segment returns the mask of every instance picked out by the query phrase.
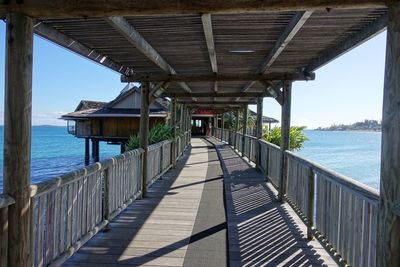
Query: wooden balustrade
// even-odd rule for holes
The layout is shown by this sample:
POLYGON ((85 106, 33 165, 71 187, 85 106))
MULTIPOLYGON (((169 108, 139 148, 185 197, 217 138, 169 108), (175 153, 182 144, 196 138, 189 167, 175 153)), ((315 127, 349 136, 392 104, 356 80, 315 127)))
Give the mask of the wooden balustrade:
MULTIPOLYGON (((95 164, 31 186, 31 212, 32 254, 33 266, 58 266, 74 253, 95 234, 107 226, 109 222, 130 204, 134 200, 141 195, 141 180, 144 149, 136 149, 95 164)), ((147 165, 147 187, 172 167, 172 141, 168 140, 149 146, 147 165)), ((0 225, 3 230, 0 234, 0 251, 1 267, 6 260, 3 254, 7 245, 6 227, 7 219, 7 206, 14 202, 7 196, 0 195, 0 225)), ((190 130, 181 137, 177 137, 177 156, 181 155, 190 141, 190 130)))
MULTIPOLYGON (((377 213, 379 202, 379 192, 359 182, 328 169, 320 165, 300 157, 289 151, 285 151, 284 155, 287 162, 287 191, 285 198, 307 225, 308 229, 307 235, 310 240, 314 235, 322 242, 330 253, 339 261, 345 261, 348 265, 359 267, 376 265, 377 219, 377 213)), ((275 145, 262 140, 258 140, 251 136, 244 136, 245 148, 244 154, 253 162, 257 159, 253 153, 258 142, 261 149, 260 167, 270 182, 279 190, 279 163, 282 153, 279 147, 275 145)), ((242 133, 235 133, 235 142, 229 143, 241 152, 242 133)), ((230 132, 227 130, 215 129, 214 133, 224 136, 223 132, 230 132)), ((227 141, 219 137, 223 141, 227 141)))
POLYGON ((14 204, 16 202, 13 198, 6 194, 0 194, 0 266, 7 266, 8 262, 8 207, 14 204))

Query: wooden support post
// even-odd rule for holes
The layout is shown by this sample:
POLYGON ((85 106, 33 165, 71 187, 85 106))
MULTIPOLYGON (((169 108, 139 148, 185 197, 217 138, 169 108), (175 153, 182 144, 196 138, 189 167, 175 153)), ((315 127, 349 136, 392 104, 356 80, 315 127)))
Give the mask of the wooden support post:
POLYGON ((400 107, 400 42, 400 2, 393 0, 389 0, 388 6, 387 41, 383 104, 382 135, 381 164, 380 199, 378 216, 377 251, 377 266, 400 266, 400 178, 400 107))
POLYGON ((257 101, 257 111, 256 138, 258 139, 256 147, 256 167, 259 168, 260 168, 261 162, 261 145, 260 141, 262 138, 263 124, 262 126, 263 108, 263 98, 258 98, 257 101))
POLYGON ((288 168, 286 159, 283 152, 289 149, 290 137, 290 128, 291 106, 291 95, 292 81, 283 81, 283 102, 282 106, 281 127, 281 142, 280 146, 281 150, 281 154, 279 166, 279 173, 280 177, 279 184, 279 192, 278 197, 279 201, 284 202, 284 196, 286 192, 287 182, 287 172, 288 168))
POLYGON ((146 197, 147 185, 147 172, 148 150, 148 146, 149 124, 149 100, 150 82, 144 82, 141 86, 141 95, 140 128, 140 146, 144 151, 142 161, 142 197, 146 197))
POLYGON ((97 162, 101 161, 100 160, 99 151, 100 149, 99 144, 99 140, 94 139, 96 140, 94 140, 95 150, 94 161, 97 162))
POLYGON ((177 103, 176 98, 172 98, 171 115, 172 134, 173 140, 171 147, 172 151, 171 152, 171 157, 172 167, 175 168, 176 166, 176 161, 177 155, 176 148, 177 150, 176 141, 177 136, 176 121, 176 109, 177 103))
POLYGON ((244 157, 245 153, 244 154, 245 148, 245 136, 247 133, 247 129, 248 111, 248 105, 245 105, 243 109, 243 122, 242 135, 243 133, 242 140, 242 148, 241 146, 242 153, 242 157, 244 157))
POLYGON ((123 141, 120 145, 120 152, 121 154, 125 153, 126 149, 126 148, 125 144, 126 145, 123 141))
POLYGON ((85 138, 85 165, 89 165, 90 159, 90 152, 89 154, 90 145, 89 138, 85 138))
POLYGON ((221 116, 221 128, 223 132, 225 128, 225 113, 222 113, 221 116))
POLYGON ((237 146, 237 133, 239 132, 239 128, 240 124, 239 126, 240 111, 238 108, 236 111, 235 129, 235 141, 234 146, 237 150, 238 149, 237 146))
POLYGON ((308 179, 308 195, 307 200, 308 198, 307 209, 307 236, 308 240, 312 240, 313 239, 312 228, 314 223, 313 219, 314 215, 314 199, 315 195, 314 182, 314 173, 311 167, 308 167, 307 173, 308 179))
POLYGON ((6 54, 4 120, 4 160, 3 164, 4 180, 4 193, 6 193, 15 199, 15 204, 9 207, 8 214, 9 237, 8 248, 8 266, 31 266, 31 238, 30 187, 31 142, 31 116, 32 94, 32 70, 33 36, 33 24, 32 19, 20 14, 8 14, 6 20, 6 54))
POLYGON ((94 161, 96 153, 96 148, 95 139, 92 138, 91 140, 92 144, 92 158, 94 161))

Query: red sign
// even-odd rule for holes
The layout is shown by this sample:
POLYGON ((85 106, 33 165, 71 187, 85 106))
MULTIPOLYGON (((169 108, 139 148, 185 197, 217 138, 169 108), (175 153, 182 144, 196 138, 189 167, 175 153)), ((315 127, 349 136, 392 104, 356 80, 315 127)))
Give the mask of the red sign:
POLYGON ((203 109, 199 109, 194 113, 192 114, 195 115, 214 115, 216 114, 214 110, 207 110, 203 109))

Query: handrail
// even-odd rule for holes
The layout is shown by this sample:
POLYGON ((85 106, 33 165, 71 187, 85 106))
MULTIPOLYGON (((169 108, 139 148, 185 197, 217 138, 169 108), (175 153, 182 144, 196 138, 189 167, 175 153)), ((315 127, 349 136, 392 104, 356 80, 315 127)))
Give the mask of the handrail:
POLYGON ((15 200, 10 196, 7 194, 0 194, 0 209, 5 208, 11 205, 15 204, 15 200))
POLYGON ((118 155, 100 162, 95 163, 86 167, 73 171, 67 173, 53 178, 49 180, 43 181, 36 184, 32 184, 30 188, 31 193, 30 194, 31 197, 37 197, 49 192, 59 187, 67 185, 76 181, 82 177, 91 175, 96 172, 104 170, 116 164, 117 160, 121 160, 125 159, 130 156, 139 156, 145 151, 139 148, 134 150, 125 152, 124 154, 118 155))
MULTIPOLYGON (((142 180, 146 181, 146 187, 150 185, 172 167, 172 155, 171 151, 173 140, 166 140, 149 146, 147 156, 147 166, 142 166, 143 162, 144 150, 139 148, 83 168, 61 175, 49 180, 32 185, 30 189, 31 201, 32 233, 32 248, 33 266, 59 266, 93 236, 106 226, 109 222, 141 194, 142 180), (143 179, 142 167, 148 168, 148 176, 143 179)), ((176 141, 180 144, 176 157, 179 158, 190 142, 190 131, 186 131, 182 138, 178 137, 176 141)), ((0 207, 7 204, 11 204, 11 200, 7 197, 0 195, 0 207)))
POLYGON ((284 154, 288 157, 301 163, 313 169, 313 171, 324 175, 331 180, 341 186, 346 187, 346 189, 351 191, 356 194, 366 199, 373 201, 379 202, 379 191, 371 187, 349 177, 329 169, 319 164, 299 156, 290 151, 285 151, 284 154))
POLYGON ((256 140, 261 152, 259 160, 254 155, 252 145, 255 137, 234 132, 235 140, 226 140, 225 135, 226 130, 216 128, 214 132, 214 136, 228 143, 252 161, 259 161, 259 167, 274 186, 279 190, 278 185, 283 173, 287 174, 286 178, 287 182, 284 186, 286 190, 285 198, 307 225, 307 235, 310 240, 314 236, 320 240, 329 253, 339 262, 345 262, 352 266, 375 266, 376 256, 377 222, 377 212, 379 204, 379 191, 344 175, 340 174, 321 165, 299 156, 289 151, 283 151, 277 146, 262 140, 256 140), (280 164, 281 160, 285 160, 285 164, 280 164), (283 168, 287 168, 284 172, 283 168))

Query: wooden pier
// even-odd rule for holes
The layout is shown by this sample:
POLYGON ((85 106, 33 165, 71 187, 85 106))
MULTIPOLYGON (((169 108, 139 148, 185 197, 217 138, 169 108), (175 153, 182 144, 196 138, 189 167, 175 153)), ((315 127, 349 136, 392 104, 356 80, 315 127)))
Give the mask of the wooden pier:
MULTIPOLYGON (((226 144, 215 143, 220 152, 225 182, 228 234, 233 232, 233 238, 228 238, 228 248, 234 248, 227 258, 232 265, 332 263, 315 240, 307 242, 315 237, 340 265, 361 266, 400 266, 400 232, 400 60, 400 4, 394 0, 327 1, 319 0, 289 1, 222 1, 208 0, 200 1, 132 1, 108 0, 99 5, 98 1, 25 0, 21 1, 1 1, 0 18, 6 20, 6 45, 4 133, 4 193, 0 197, 0 266, 58 266, 72 256, 67 265, 79 259, 100 259, 99 255, 91 257, 89 252, 101 252, 102 247, 89 249, 89 245, 119 232, 113 229, 113 218, 121 224, 125 221, 147 225, 135 208, 156 221, 166 216, 157 205, 176 199, 181 209, 189 208, 188 214, 170 214, 175 220, 195 224, 173 238, 179 247, 169 263, 184 266, 188 255, 197 255, 191 249, 191 240, 186 250, 182 246, 214 220, 198 220, 201 209, 194 206, 204 192, 215 192, 202 189, 188 193, 188 188, 182 187, 174 193, 167 181, 184 182, 185 176, 177 172, 181 167, 184 174, 192 165, 183 165, 166 174, 190 143, 190 115, 197 109, 213 109, 224 119, 223 113, 236 111, 235 130, 214 128, 213 135, 226 144), (121 82, 141 82, 140 138, 139 149, 37 185, 30 185, 33 38, 35 34, 121 74, 121 82), (382 126, 381 182, 379 192, 289 152, 292 82, 297 80, 314 81, 316 70, 376 35, 387 29, 387 41, 382 126), (150 106, 155 97, 171 96, 172 140, 149 146, 148 131, 150 106), (270 97, 276 100, 282 110, 280 147, 262 141, 262 97, 270 97), (248 136, 246 126, 239 130, 239 113, 242 112, 243 125, 247 125, 248 104, 258 104, 256 137, 248 136), (244 168, 242 159, 232 154, 235 160, 224 157, 224 153, 231 153, 226 143, 264 174, 258 177, 254 168, 244 168), (246 210, 254 206, 253 196, 260 196, 259 209, 246 210), (278 228, 271 233, 268 226, 275 218, 278 228), (259 232, 246 226, 248 221, 257 225, 259 232), (265 239, 270 243, 257 252, 258 247, 265 239), (148 188, 164 174, 167 179, 148 188), (176 111, 178 105, 182 105, 181 120, 176 111), (111 224, 109 233, 98 233, 111 224), (73 256, 86 242, 88 246, 73 256), (249 203, 242 203, 242 192, 249 203), (244 180, 248 172, 251 181, 244 180), (298 244, 290 248, 291 241, 298 244), (276 234, 283 230, 281 238, 276 234)), ((153 252, 146 250, 131 250, 129 243, 136 245, 149 236, 137 228, 131 228, 129 240, 119 241, 127 250, 112 249, 113 253, 122 253, 124 257, 107 256, 108 245, 103 259, 112 263, 124 260, 133 264, 152 263, 163 264, 154 257, 138 260, 134 259, 153 252)), ((206 179, 202 169, 190 179, 206 179)), ((213 207, 201 199, 197 207, 213 207)), ((222 186, 213 180, 204 184, 214 187, 222 186)), ((196 160, 197 155, 192 151, 187 160, 196 160)), ((202 150, 195 140, 193 148, 202 150)), ((363 101, 361 97, 352 101, 363 101)))

